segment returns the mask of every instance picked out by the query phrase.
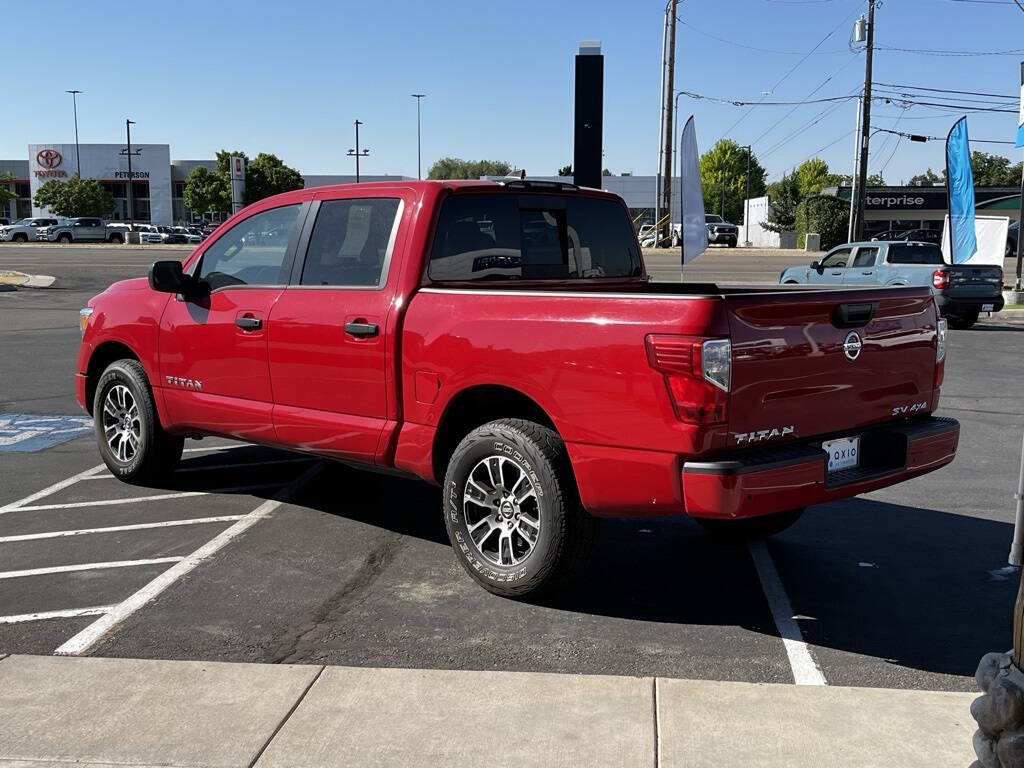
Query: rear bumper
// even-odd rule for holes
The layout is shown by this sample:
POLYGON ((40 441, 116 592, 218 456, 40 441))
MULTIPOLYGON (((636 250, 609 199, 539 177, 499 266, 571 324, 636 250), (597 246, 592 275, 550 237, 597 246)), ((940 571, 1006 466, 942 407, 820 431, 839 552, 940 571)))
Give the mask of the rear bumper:
POLYGON ((692 516, 706 518, 732 518, 753 517, 845 498, 881 488, 930 472, 952 461, 955 456, 959 437, 959 423, 952 419, 929 417, 849 433, 861 435, 862 466, 830 474, 826 472, 827 454, 820 448, 820 440, 744 452, 716 461, 683 463, 682 488, 686 512, 692 516))
POLYGON ((995 305, 992 311, 1000 312, 1004 305, 1004 300, 1001 294, 997 294, 987 297, 954 297, 936 293, 934 298, 941 315, 981 311, 981 306, 989 304, 995 305))

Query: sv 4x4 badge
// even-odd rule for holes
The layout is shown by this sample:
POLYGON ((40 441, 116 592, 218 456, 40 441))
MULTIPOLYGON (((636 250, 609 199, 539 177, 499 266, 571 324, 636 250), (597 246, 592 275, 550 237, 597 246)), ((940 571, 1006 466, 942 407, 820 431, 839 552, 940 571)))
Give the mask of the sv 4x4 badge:
POLYGON ((783 437, 787 435, 793 434, 795 430, 793 425, 742 433, 735 433, 734 436, 737 444, 750 444, 772 439, 783 437))
POLYGON ((911 414, 926 410, 927 406, 927 402, 922 401, 909 405, 899 406, 892 408, 892 416, 899 416, 911 414))

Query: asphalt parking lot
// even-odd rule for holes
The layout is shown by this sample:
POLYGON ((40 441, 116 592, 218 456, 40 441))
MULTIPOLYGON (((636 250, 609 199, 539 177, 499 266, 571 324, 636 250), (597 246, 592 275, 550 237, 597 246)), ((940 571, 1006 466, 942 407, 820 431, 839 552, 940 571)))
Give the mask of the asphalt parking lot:
MULTIPOLYGON (((727 546, 709 539, 688 519, 605 521, 592 565, 579 592, 541 603, 519 603, 495 597, 474 586, 456 565, 446 542, 437 489, 287 453, 215 440, 188 441, 185 462, 165 488, 123 486, 103 469, 91 435, 70 421, 52 422, 67 430, 52 447, 26 452, 4 449, 3 419, 31 415, 38 439, 47 440, 47 418, 81 417, 72 388, 79 306, 113 280, 144 274, 155 253, 185 255, 185 249, 15 246, 0 246, 0 268, 56 275, 54 288, 0 293, 0 652, 77 653, 129 657, 623 674, 786 683, 803 674, 837 685, 974 690, 973 671, 984 652, 1009 648, 1017 575, 1005 569, 1024 415, 1018 381, 1024 347, 1024 324, 988 319, 969 331, 953 331, 941 414, 961 419, 961 447, 956 463, 938 473, 845 502, 812 508, 798 524, 763 547, 727 546)), ((714 248, 687 267, 688 279, 773 280, 794 255, 714 248)), ((655 275, 674 276, 673 255, 651 258, 655 275)))

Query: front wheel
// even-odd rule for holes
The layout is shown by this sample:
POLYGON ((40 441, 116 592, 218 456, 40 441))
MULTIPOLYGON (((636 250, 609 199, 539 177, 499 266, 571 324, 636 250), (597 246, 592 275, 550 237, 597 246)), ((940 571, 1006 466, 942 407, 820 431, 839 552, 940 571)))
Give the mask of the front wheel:
POLYGON ((706 519, 696 518, 697 522, 710 534, 723 539, 736 540, 747 540, 764 538, 775 535, 789 528, 799 520, 805 510, 801 508, 771 514, 753 517, 736 519, 706 519))
POLYGON ((124 240, 123 236, 117 233, 110 235, 109 240, 110 243, 119 244, 123 244, 124 240))
POLYGON ((72 242, 72 238, 70 234, 62 233, 57 238, 58 242, 67 244, 72 242))
POLYGON ((520 599, 565 584, 584 563, 596 533, 596 522, 581 506, 565 446, 555 431, 530 421, 506 419, 489 423, 470 432, 457 447, 449 463, 444 482, 443 505, 445 524, 458 561, 474 580, 491 593, 520 599))
POLYGON ((19 242, 24 243, 28 241, 28 236, 24 233, 16 233, 12 239, 15 242, 19 242))
POLYGON ((182 453, 184 438, 171 435, 164 431, 159 422, 144 369, 138 361, 127 359, 114 362, 106 369, 97 382, 93 405, 94 427, 101 455, 111 474, 125 482, 141 484, 171 473, 176 467, 182 453))

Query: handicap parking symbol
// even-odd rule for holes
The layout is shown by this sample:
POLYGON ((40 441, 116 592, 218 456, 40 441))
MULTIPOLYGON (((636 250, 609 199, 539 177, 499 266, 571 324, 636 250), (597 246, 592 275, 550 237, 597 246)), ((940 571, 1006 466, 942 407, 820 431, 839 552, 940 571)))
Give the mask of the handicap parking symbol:
POLYGON ((89 417, 51 415, 14 414, 0 414, 0 452, 35 452, 55 446, 86 434, 92 431, 92 421, 89 417))

